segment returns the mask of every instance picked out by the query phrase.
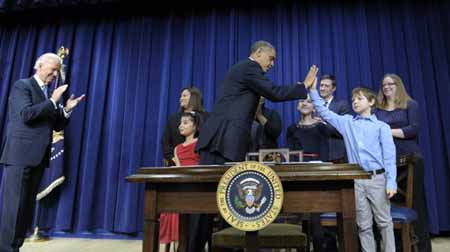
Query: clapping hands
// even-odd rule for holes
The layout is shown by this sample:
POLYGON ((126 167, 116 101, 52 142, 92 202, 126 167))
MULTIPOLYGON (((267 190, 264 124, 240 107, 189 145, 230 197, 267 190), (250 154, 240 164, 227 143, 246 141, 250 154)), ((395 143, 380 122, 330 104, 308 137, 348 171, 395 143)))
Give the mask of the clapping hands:
POLYGON ((79 96, 79 97, 74 98, 76 97, 72 94, 66 102, 66 106, 64 108, 65 111, 69 113, 85 98, 85 96, 84 94, 79 96))
MULTIPOLYGON (((72 94, 66 102, 64 109, 67 113, 70 113, 85 97, 85 95, 84 94, 80 96, 75 98, 76 97, 72 94)), ((64 84, 56 88, 53 92, 51 98, 55 103, 58 103, 62 97, 63 93, 68 89, 68 84, 64 84)))
POLYGON ((58 103, 61 98, 63 93, 67 90, 68 86, 68 84, 63 84, 65 85, 62 85, 56 88, 53 92, 51 98, 55 103, 58 103))

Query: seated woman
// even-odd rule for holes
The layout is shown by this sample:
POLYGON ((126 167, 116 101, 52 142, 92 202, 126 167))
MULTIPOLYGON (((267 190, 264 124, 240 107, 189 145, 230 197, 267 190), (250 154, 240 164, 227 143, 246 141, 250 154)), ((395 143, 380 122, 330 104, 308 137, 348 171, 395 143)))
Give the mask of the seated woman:
MULTIPOLYGON (((310 161, 327 160, 326 156, 328 152, 327 134, 327 130, 324 124, 321 120, 314 117, 314 108, 309 97, 304 100, 299 100, 297 110, 301 113, 301 117, 300 121, 289 126, 287 130, 287 145, 290 150, 303 150, 303 161, 310 161)), ((311 229, 314 251, 319 252, 330 252, 337 251, 336 241, 333 233, 331 236, 320 226, 320 213, 315 213, 311 215, 311 229)))
POLYGON ((290 150, 303 150, 303 161, 326 160, 324 156, 327 152, 326 134, 324 134, 325 128, 323 123, 318 119, 313 117, 314 113, 314 109, 310 99, 309 98, 304 100, 299 100, 297 108, 301 115, 300 122, 291 124, 288 128, 286 137, 287 141, 287 145, 290 150))
POLYGON ((418 213, 418 218, 415 224, 415 233, 419 239, 418 249, 425 252, 431 251, 431 243, 428 228, 428 217, 425 203, 424 186, 424 164, 418 141, 418 135, 420 123, 420 117, 418 103, 409 96, 400 77, 395 74, 386 74, 383 78, 379 89, 378 98, 378 108, 375 114, 379 120, 386 122, 390 126, 397 152, 397 156, 409 154, 415 154, 416 160, 414 170, 413 209, 418 213))

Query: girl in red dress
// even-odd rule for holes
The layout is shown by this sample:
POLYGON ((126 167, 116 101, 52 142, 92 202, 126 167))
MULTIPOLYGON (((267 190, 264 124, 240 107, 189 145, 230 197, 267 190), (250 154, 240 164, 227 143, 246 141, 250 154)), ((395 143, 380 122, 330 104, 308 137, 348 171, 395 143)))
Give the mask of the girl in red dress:
MULTIPOLYGON (((195 112, 184 112, 181 117, 179 128, 180 134, 185 137, 185 141, 182 143, 177 145, 174 150, 174 156, 173 160, 176 166, 181 166, 198 165, 200 159, 199 154, 195 152, 195 148, 197 141, 198 131, 200 124, 200 116, 195 112)), ((161 213, 160 218, 160 227, 159 234, 160 252, 167 251, 168 248, 171 251, 177 251, 179 235, 178 225, 179 223, 179 218, 178 214, 172 213, 161 213)))

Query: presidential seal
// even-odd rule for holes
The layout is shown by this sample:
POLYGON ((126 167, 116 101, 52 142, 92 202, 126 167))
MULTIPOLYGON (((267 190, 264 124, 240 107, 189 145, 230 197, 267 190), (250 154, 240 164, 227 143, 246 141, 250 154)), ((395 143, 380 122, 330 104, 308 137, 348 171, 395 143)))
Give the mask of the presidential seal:
POLYGON ((217 202, 219 210, 223 218, 232 226, 240 230, 247 231, 254 231, 262 229, 274 221, 281 210, 283 201, 283 190, 281 182, 277 174, 269 167, 261 163, 252 161, 246 161, 233 166, 225 172, 220 181, 217 190, 217 202))

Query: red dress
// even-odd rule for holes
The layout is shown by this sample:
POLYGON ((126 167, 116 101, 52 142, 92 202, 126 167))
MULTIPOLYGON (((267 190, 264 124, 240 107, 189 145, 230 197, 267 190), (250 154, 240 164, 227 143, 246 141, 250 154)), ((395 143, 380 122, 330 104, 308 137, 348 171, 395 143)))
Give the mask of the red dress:
MULTIPOLYGON (((161 213, 160 216, 159 242, 165 244, 169 243, 173 241, 179 241, 179 231, 178 227, 179 223, 179 218, 178 214, 172 213, 161 213)), ((195 152, 195 148, 197 141, 195 141, 186 145, 180 144, 176 146, 176 154, 180 162, 181 166, 194 165, 198 165, 200 159, 199 154, 195 152)))

